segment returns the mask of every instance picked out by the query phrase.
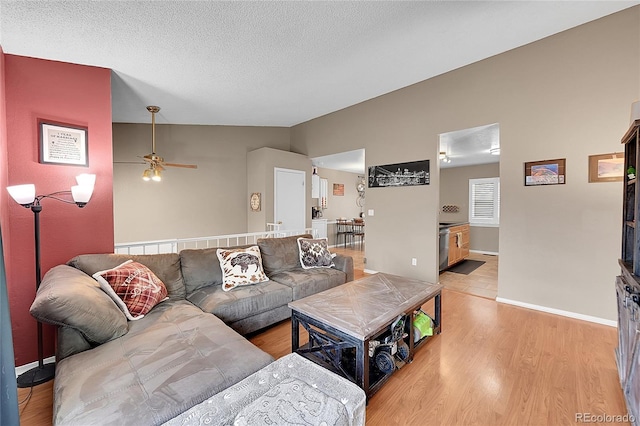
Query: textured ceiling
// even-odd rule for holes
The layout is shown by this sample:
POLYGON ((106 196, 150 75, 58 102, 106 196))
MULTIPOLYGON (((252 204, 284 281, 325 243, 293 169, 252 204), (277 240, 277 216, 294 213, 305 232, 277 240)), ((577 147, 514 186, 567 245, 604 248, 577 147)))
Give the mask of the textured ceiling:
POLYGON ((2 0, 0 4, 0 41, 5 53, 111 68, 113 72, 113 121, 147 123, 150 119, 145 105, 160 105, 162 109, 157 118, 158 123, 291 126, 412 84, 632 6, 640 1, 541 1, 349 1, 226 2, 148 1, 24 1, 2 0))
POLYGON ((445 153, 449 161, 444 161, 440 160, 440 167, 445 168, 460 167, 472 165, 494 163, 499 162, 499 155, 492 155, 490 151, 493 148, 500 148, 499 124, 494 124, 482 126, 445 133, 440 135, 440 142, 439 147, 441 153, 445 153))

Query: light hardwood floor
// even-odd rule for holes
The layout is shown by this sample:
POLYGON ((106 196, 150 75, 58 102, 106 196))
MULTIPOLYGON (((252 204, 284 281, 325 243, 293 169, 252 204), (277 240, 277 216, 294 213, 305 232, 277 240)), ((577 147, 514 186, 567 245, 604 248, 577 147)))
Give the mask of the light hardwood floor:
MULTIPOLYGON (((442 333, 416 351, 414 361, 397 372, 369 401, 366 416, 368 425, 547 425, 576 424, 576 415, 583 413, 594 415, 624 415, 626 411, 614 359, 617 336, 615 328, 515 307, 445 288, 442 297, 442 333)), ((36 387, 30 402, 22 410, 21 422, 23 426, 51 424, 52 382, 36 387)), ((290 321, 284 321, 250 338, 252 342, 276 358, 290 353, 290 321)), ((362 268, 364 251, 337 249, 333 251, 353 254, 356 267, 362 268)), ((27 394, 27 389, 20 389, 21 399, 27 394)), ((365 275, 360 268, 356 276, 365 275)), ((424 307, 429 311, 433 308, 429 304, 424 307)))
POLYGON ((496 299, 498 286, 498 256, 487 255, 475 253, 471 253, 467 259, 473 260, 484 261, 485 263, 467 275, 453 272, 446 270, 441 273, 439 277, 440 283, 449 289, 492 299, 496 299))

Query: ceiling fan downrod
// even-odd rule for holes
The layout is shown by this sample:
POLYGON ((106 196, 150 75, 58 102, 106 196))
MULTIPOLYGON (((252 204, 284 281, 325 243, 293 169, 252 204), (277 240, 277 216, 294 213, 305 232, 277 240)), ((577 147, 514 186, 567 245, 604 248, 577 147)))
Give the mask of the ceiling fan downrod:
POLYGON ((155 155, 155 114, 160 111, 160 107, 156 106, 147 106, 147 110, 151 113, 152 117, 152 155, 155 155))

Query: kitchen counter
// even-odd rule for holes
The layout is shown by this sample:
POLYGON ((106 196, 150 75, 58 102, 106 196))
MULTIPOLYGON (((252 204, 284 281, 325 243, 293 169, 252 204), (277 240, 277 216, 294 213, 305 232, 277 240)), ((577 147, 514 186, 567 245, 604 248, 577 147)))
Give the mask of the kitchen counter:
POLYGON ((470 223, 466 221, 461 221, 463 222, 440 222, 439 224, 439 228, 441 229, 446 228, 463 225, 468 224, 470 223))

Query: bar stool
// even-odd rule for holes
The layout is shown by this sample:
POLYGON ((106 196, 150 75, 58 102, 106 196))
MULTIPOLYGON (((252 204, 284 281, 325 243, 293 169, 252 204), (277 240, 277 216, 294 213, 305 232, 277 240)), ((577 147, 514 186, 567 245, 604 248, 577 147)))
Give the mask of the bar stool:
POLYGON ((364 227, 365 223, 363 219, 359 218, 354 218, 352 227, 354 243, 357 238, 359 238, 360 239, 359 244, 359 248, 362 249, 363 245, 364 235, 365 235, 364 231, 364 227))
POLYGON ((340 236, 343 236, 344 240, 344 247, 346 248, 347 244, 347 240, 350 240, 350 245, 353 240, 353 222, 349 221, 345 219, 336 219, 336 245, 339 245, 340 236))

